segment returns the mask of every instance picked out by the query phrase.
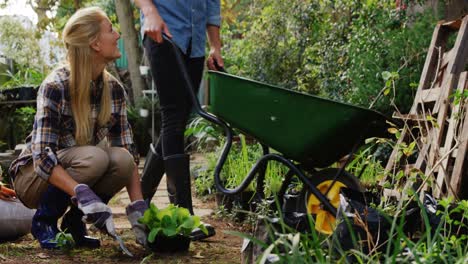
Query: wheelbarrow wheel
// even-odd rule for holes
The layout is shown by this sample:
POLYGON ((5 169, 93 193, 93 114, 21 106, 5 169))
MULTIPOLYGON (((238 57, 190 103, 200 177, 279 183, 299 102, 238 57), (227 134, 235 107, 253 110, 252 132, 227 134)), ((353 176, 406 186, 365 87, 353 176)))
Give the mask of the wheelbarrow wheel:
MULTIPOLYGON (((304 188, 303 195, 306 212, 314 216, 315 222, 315 228, 318 232, 329 235, 333 233, 336 225, 336 217, 333 215, 324 208, 323 204, 308 188, 304 188)), ((343 170, 326 196, 334 207, 338 208, 340 201, 340 193, 343 188, 347 188, 359 191, 363 191, 363 188, 357 178, 351 174, 350 174, 343 170)), ((338 172, 338 169, 331 168, 318 171, 312 174, 310 181, 314 184, 321 193, 325 194, 333 182, 334 178, 338 172)))

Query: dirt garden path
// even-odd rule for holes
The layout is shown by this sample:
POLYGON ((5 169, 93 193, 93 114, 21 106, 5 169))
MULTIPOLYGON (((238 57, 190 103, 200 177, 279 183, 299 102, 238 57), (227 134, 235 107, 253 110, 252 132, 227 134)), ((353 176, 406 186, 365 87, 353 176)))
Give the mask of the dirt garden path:
MULTIPOLYGON (((125 214, 125 207, 129 202, 128 194, 123 190, 109 202, 114 214, 114 219, 117 231, 124 241, 127 247, 135 256, 134 258, 127 257, 118 251, 118 244, 109 237, 91 230, 90 235, 101 238, 101 248, 93 250, 75 249, 67 253, 55 250, 43 250, 30 234, 16 241, 0 244, 0 264, 50 263, 97 263, 101 264, 116 263, 201 263, 241 263, 240 250, 243 239, 225 233, 222 231, 231 230, 242 231, 242 226, 216 217, 212 214, 216 206, 214 200, 203 202, 194 197, 194 208, 195 214, 200 215, 204 221, 210 223, 216 228, 217 234, 213 237, 201 242, 192 242, 189 251, 185 253, 164 255, 146 251, 140 246, 134 242, 134 237, 130 229, 130 225, 125 214)), ((159 207, 165 207, 168 203, 165 176, 152 202, 159 207)), ((203 164, 204 159, 199 155, 193 155, 191 165, 203 164)), ((142 169, 144 161, 140 163, 142 169)))

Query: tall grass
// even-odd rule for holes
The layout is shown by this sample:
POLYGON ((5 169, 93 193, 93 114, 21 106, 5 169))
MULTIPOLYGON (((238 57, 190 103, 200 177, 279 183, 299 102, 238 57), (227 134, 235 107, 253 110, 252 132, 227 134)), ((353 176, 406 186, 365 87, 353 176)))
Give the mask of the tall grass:
MULTIPOLYGON (((388 231, 388 239, 377 243, 368 242, 376 238, 368 237, 362 237, 352 229, 350 234, 347 238, 354 241, 354 248, 343 248, 344 242, 337 232, 330 236, 324 236, 313 229, 314 219, 309 217, 309 224, 311 228, 306 232, 301 233, 287 226, 282 219, 278 222, 273 221, 274 216, 266 217, 260 217, 259 224, 264 225, 264 229, 268 233, 266 241, 261 241, 249 235, 236 233, 237 235, 252 240, 255 245, 260 248, 263 253, 257 257, 257 263, 468 263, 468 244, 466 232, 467 228, 468 202, 464 201, 455 206, 450 206, 450 200, 442 200, 440 210, 435 214, 428 213, 427 209, 422 203, 418 202, 416 208, 420 209, 422 222, 422 231, 408 236, 405 226, 407 219, 403 216, 407 208, 399 208, 403 217, 393 217, 389 218, 391 226, 388 231), (457 214, 462 219, 455 220, 453 214, 457 214), (434 226, 434 218, 442 220, 434 226), (374 247, 368 247, 369 243, 374 247)), ((342 223, 346 224, 345 219, 351 220, 350 224, 356 224, 356 220, 344 218, 342 223)))

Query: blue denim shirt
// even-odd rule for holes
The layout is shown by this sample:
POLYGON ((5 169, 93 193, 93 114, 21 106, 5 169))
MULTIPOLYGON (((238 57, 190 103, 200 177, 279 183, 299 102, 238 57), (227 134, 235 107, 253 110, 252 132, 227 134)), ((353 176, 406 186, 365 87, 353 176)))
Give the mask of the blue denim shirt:
MULTIPOLYGON (((206 30, 206 25, 211 25, 220 26, 221 21, 220 10, 220 0, 153 0, 154 3, 160 15, 168 26, 169 30, 173 37, 172 39, 179 48, 186 54, 191 43, 191 50, 190 57, 201 57, 205 56, 206 30)), ((144 24, 144 17, 142 13, 141 14, 142 36, 144 36, 143 26, 144 24)))

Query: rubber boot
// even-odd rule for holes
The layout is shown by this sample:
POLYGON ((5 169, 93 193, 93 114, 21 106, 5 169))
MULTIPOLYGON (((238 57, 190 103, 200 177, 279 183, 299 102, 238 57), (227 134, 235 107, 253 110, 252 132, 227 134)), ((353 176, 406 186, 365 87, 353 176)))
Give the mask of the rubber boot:
POLYGON ((142 173, 141 180, 141 186, 143 197, 148 207, 149 207, 151 201, 158 187, 163 176, 165 171, 163 158, 158 154, 156 152, 153 144, 151 144, 146 159, 145 165, 142 173))
POLYGON ((82 217, 84 216, 83 212, 78 208, 76 206, 72 205, 69 211, 63 217, 61 225, 61 229, 63 232, 71 234, 75 242, 76 247, 81 247, 94 249, 100 247, 100 240, 92 237, 89 237, 87 233, 86 224, 82 221, 82 217))
POLYGON ((170 202, 181 207, 187 208, 193 216, 193 210, 191 194, 190 182, 189 159, 189 155, 183 154, 177 154, 175 155, 169 156, 164 159, 164 164, 166 172, 167 189, 170 202))
MULTIPOLYGON (((189 155, 183 154, 177 154, 165 158, 164 163, 166 171, 167 190, 170 202, 181 207, 187 208, 192 216, 194 215, 192 203, 189 162, 189 155)), ((196 241, 210 237, 216 234, 215 230, 210 224, 203 223, 208 232, 208 234, 203 233, 199 228, 194 229, 191 234, 191 240, 196 241)))
POLYGON ((41 248, 54 249, 58 248, 57 243, 54 241, 58 232, 60 232, 57 227, 57 221, 65 212, 70 203, 70 196, 61 190, 51 185, 49 185, 46 191, 42 195, 40 199, 39 205, 32 220, 31 234, 39 241, 41 248))

